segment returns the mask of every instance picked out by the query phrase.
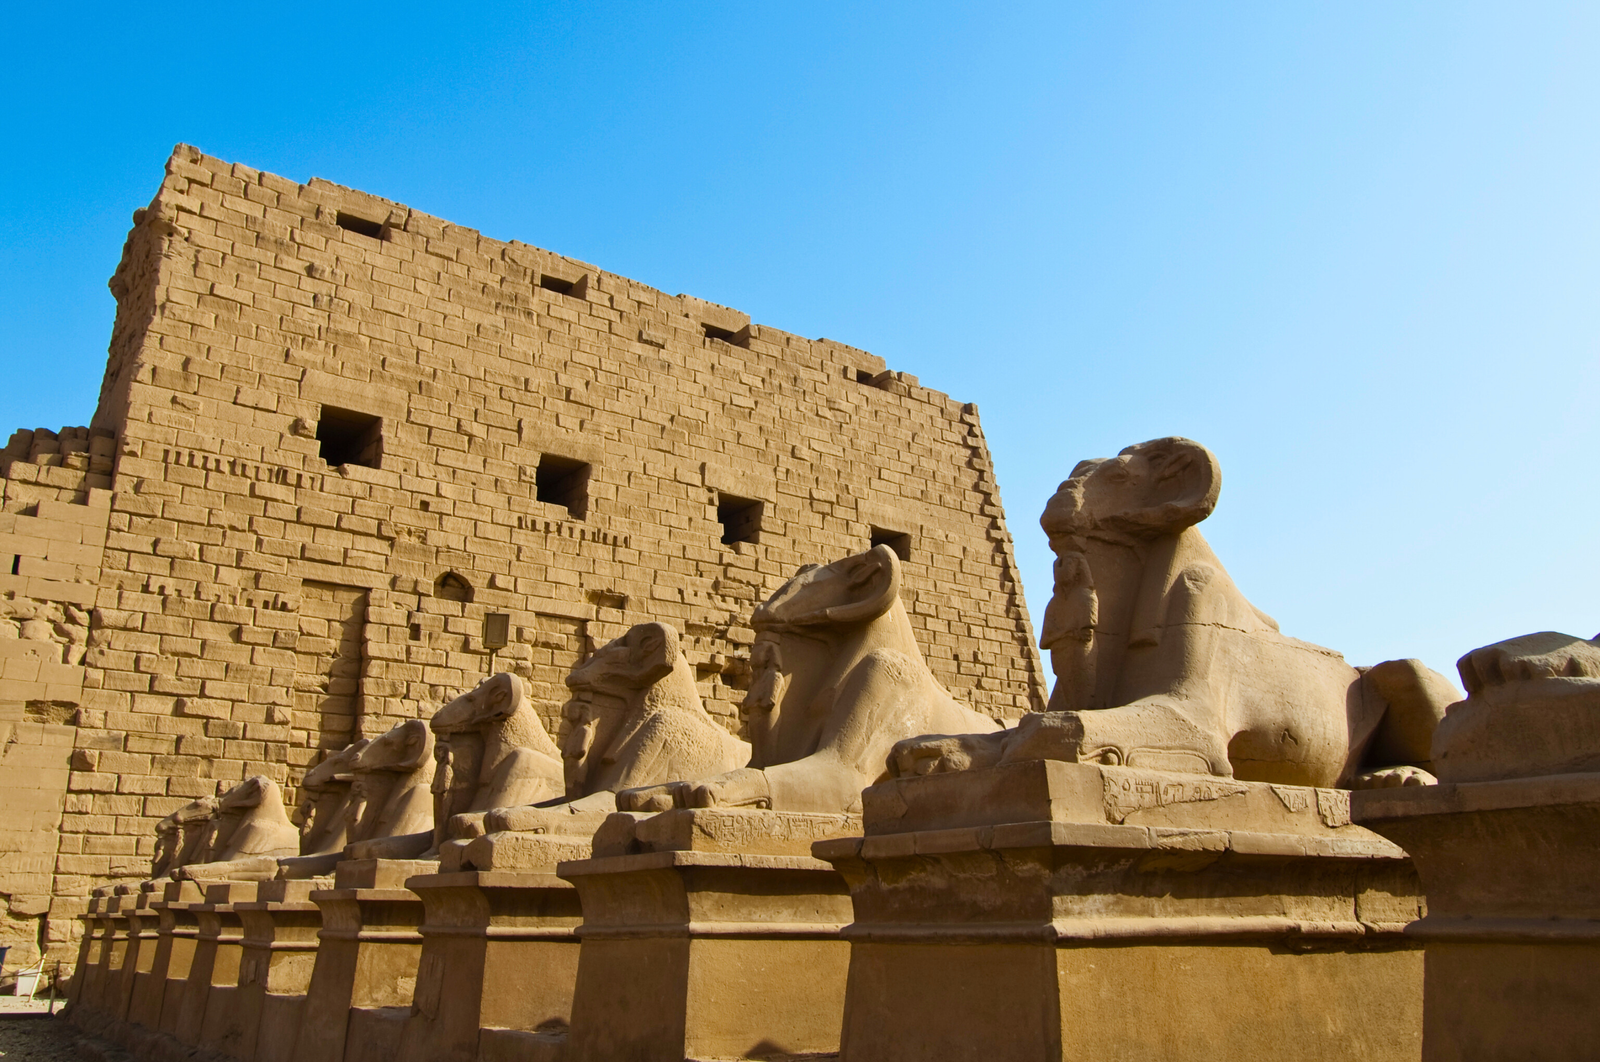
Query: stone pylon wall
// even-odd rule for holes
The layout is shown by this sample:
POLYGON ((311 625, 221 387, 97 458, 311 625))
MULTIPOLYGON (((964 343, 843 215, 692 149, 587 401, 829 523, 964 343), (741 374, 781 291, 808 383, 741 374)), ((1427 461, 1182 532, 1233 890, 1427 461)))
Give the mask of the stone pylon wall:
POLYGON ((83 673, 54 891, 73 897, 106 880, 143 876, 157 819, 185 801, 259 771, 293 787, 322 751, 430 711, 488 672, 481 634, 485 612, 510 614, 510 640, 495 662, 532 680, 551 732, 560 735, 564 675, 594 647, 646 618, 676 625, 710 710, 734 730, 748 674, 749 611, 805 563, 826 562, 884 541, 903 555, 905 603, 932 670, 958 697, 999 718, 1041 708, 1046 692, 978 413, 850 346, 778 332, 728 308, 649 287, 521 243, 495 241, 388 201, 316 180, 300 184, 178 147, 152 204, 138 212, 112 286, 119 308, 93 434, 116 465, 101 505, 108 520, 83 673))

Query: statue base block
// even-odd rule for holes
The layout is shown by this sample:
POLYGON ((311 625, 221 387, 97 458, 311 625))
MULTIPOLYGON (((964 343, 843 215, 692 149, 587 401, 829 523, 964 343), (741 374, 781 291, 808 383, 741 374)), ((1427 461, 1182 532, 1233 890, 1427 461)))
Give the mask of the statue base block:
POLYGON ((316 956, 292 1058, 299 1062, 339 1062, 362 1059, 390 1062, 396 1057, 414 989, 422 943, 420 929, 423 913, 421 898, 403 886, 407 878, 435 871, 438 865, 431 860, 364 860, 342 861, 335 870, 334 888, 312 890, 308 897, 322 912, 316 956))
POLYGON ((73 1022, 88 1031, 103 1030, 114 1017, 120 982, 120 974, 126 953, 130 925, 128 915, 136 900, 125 887, 115 886, 96 891, 85 916, 88 945, 85 950, 86 968, 75 980, 82 980, 81 990, 75 983, 72 1001, 73 1022))
POLYGON ((126 1023, 136 982, 141 966, 146 972, 152 965, 157 944, 159 914, 149 906, 155 897, 143 884, 121 896, 120 912, 125 923, 123 948, 118 969, 110 974, 104 998, 107 1016, 113 1023, 114 1028, 126 1023))
POLYGON ((327 878, 261 882, 255 901, 234 904, 242 927, 242 952, 238 984, 218 1049, 242 1062, 290 1062, 306 994, 314 968, 322 912, 310 898, 311 892, 332 884, 327 878))
POLYGON ((855 920, 844 932, 852 947, 840 1058, 857 1062, 1115 1057, 1128 1060, 1415 1060, 1421 1035, 1421 955, 1400 931, 1419 911, 1420 889, 1402 850, 1347 820, 1348 793, 1146 770, 1036 761, 962 773, 893 780, 864 794, 865 837, 818 842, 812 851, 838 868, 849 884, 855 920))
POLYGON ((1403 845, 1414 861, 1428 896, 1428 915, 1406 929, 1407 937, 1426 946, 1423 1060, 1591 1057, 1600 1038, 1600 852, 1593 841, 1600 831, 1600 774, 1574 774, 1438 785, 1353 794, 1352 813, 1357 822, 1403 845))
POLYGON ((130 930, 130 948, 134 953, 128 961, 129 970, 125 1009, 121 1015, 127 1025, 154 1029, 159 1025, 161 1002, 170 960, 170 932, 167 928, 168 917, 165 909, 166 881, 147 881, 141 884, 138 901, 130 916, 137 920, 137 928, 130 930))
POLYGON ((440 871, 445 873, 467 871, 538 871, 553 872, 554 865, 563 861, 588 858, 591 853, 591 838, 586 835, 550 834, 515 831, 502 831, 464 841, 446 842, 441 851, 440 871))
MULTIPOLYGON (((414 999, 403 1040, 401 1062, 476 1062, 480 1055, 480 1029, 534 1031, 544 1027, 564 1028, 569 1020, 580 944, 575 931, 582 920, 577 889, 555 875, 553 860, 542 870, 438 873, 410 878, 407 886, 421 898, 425 912, 421 932, 423 943, 414 999)), ((568 847, 557 843, 557 853, 568 847)))
POLYGON ((575 885, 582 901, 581 949, 566 1058, 571 1062, 612 1062, 617 1059, 680 1062, 687 1058, 777 1057, 837 1050, 849 949, 838 933, 851 912, 844 881, 829 865, 807 854, 813 840, 859 831, 859 817, 840 815, 810 815, 738 809, 671 811, 649 818, 623 813, 612 817, 595 837, 596 858, 562 863, 557 872, 575 885))
MULTIPOLYGON (((153 978, 159 976, 163 983, 156 1026, 158 1032, 169 1035, 176 1033, 190 975, 198 948, 199 926, 195 908, 205 901, 197 883, 186 881, 167 881, 163 891, 164 900, 155 905, 161 913, 156 959, 151 972, 153 978)), ((142 1018, 135 1017, 142 1024, 142 1018)))
POLYGON ((236 989, 242 952, 242 925, 233 904, 254 900, 258 882, 199 882, 204 894, 204 902, 189 905, 197 924, 196 950, 183 991, 183 998, 174 1035, 181 1044, 215 1049, 236 989))

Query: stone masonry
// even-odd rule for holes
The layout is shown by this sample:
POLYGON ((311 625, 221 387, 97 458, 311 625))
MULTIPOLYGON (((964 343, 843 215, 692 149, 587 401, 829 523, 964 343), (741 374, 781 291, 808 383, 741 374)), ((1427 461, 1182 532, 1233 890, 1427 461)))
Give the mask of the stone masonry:
POLYGON ((178 147, 152 204, 138 212, 111 286, 119 304, 100 401, 90 428, 16 433, 0 458, 0 800, 1 940, 67 958, 76 916, 92 886, 146 876, 156 820, 186 801, 259 772, 283 784, 291 807, 299 777, 323 752, 427 713, 486 674, 485 613, 509 615, 509 636, 494 664, 529 678, 547 727, 560 738, 565 674, 593 648, 647 618, 677 626, 709 710, 735 732, 749 671, 749 611, 799 568, 886 542, 903 558, 906 606, 933 674, 967 704, 1001 719, 1044 708, 1045 685, 978 414, 859 349, 779 332, 727 307, 661 291, 525 244, 493 240, 385 200, 315 179, 304 185, 178 147))

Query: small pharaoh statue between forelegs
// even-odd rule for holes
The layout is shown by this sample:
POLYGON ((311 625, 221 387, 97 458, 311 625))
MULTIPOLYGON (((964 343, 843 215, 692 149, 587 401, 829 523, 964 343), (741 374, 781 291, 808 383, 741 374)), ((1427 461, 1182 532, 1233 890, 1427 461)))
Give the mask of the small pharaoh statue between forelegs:
POLYGON ((749 739, 753 750, 752 761, 770 762, 777 751, 773 747, 778 719, 778 706, 781 702, 784 690, 783 661, 780 646, 771 638, 758 638, 751 650, 751 681, 742 705, 749 711, 746 720, 749 739))
POLYGON ((1099 620, 1098 597, 1088 559, 1083 552, 1063 549, 1053 565, 1054 593, 1044 615, 1039 638, 1041 647, 1051 653, 1052 667, 1057 679, 1057 690, 1052 696, 1053 702, 1077 709, 1090 707, 1096 684, 1096 630, 1099 620))
POLYGON ((435 769, 429 789, 433 797, 434 823, 432 852, 436 853, 447 836, 448 824, 453 804, 453 756, 450 744, 444 740, 437 740, 434 747, 435 769))

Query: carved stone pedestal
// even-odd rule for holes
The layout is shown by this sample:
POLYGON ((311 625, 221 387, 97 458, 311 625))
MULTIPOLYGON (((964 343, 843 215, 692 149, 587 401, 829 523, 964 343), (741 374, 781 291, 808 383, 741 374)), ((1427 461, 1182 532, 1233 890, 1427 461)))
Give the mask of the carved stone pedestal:
POLYGON ((858 832, 858 816, 806 815, 746 810, 668 811, 652 818, 614 815, 595 837, 595 858, 560 864, 559 875, 576 884, 583 906, 582 944, 567 1052, 568 1062, 681 1062, 686 1058, 778 1057, 836 1050, 849 948, 838 935, 851 910, 843 879, 826 864, 806 854, 813 839, 858 832))
POLYGON ((85 918, 93 928, 93 937, 87 950, 85 974, 82 987, 73 1000, 76 1023, 85 1028, 100 1029, 115 1017, 130 927, 128 912, 138 900, 128 886, 111 886, 91 898, 91 907, 85 918))
POLYGON ((849 882, 856 920, 844 931, 852 948, 840 1058, 851 1062, 1111 1058, 1126 1060, 1415 1060, 1421 1033, 1421 956, 1399 931, 1419 910, 1417 881, 1401 850, 1347 821, 1347 793, 1140 770, 1038 761, 963 773, 894 780, 865 791, 865 837, 819 842, 812 851, 836 865, 849 882))
POLYGON ((415 993, 400 1055, 402 1062, 474 1062, 480 1056, 480 1034, 498 1044, 527 1038, 519 1035, 566 1029, 570 1014, 580 946, 575 930, 582 920, 577 890, 554 874, 557 857, 588 848, 588 843, 552 841, 542 869, 453 872, 412 877, 406 885, 421 898, 426 912, 421 929, 423 943, 415 993))
POLYGON ((1407 937, 1426 945, 1423 1057, 1428 1062, 1451 1060, 1575 1059, 1594 1056, 1600 1037, 1600 806, 1600 774, 1569 774, 1355 793, 1351 811, 1359 823, 1399 843, 1412 857, 1427 895, 1427 915, 1406 929, 1407 937))
POLYGON ((82 916, 83 930, 77 962, 68 993, 69 1016, 81 1026, 90 1013, 97 1010, 102 976, 101 967, 107 953, 112 922, 112 913, 119 903, 110 888, 98 888, 91 893, 87 908, 82 916))
POLYGON ((288 1062, 292 1058, 302 1010, 316 958, 322 911, 310 899, 310 892, 331 884, 331 878, 261 882, 255 900, 233 905, 243 929, 238 984, 218 1034, 217 1049, 244 1062, 288 1062))
POLYGON ((233 904, 254 900, 258 882, 203 882, 204 902, 189 905, 197 925, 196 946, 177 1019, 174 1035, 179 1042, 194 1047, 216 1048, 235 996, 242 953, 242 926, 233 904))
POLYGON ((128 924, 126 948, 115 992, 116 1004, 109 1009, 117 1022, 124 1023, 131 1019, 134 997, 140 989, 148 990, 159 945, 160 910, 153 905, 164 897, 164 892, 155 891, 165 883, 146 881, 139 885, 137 891, 123 897, 124 903, 132 903, 126 909, 128 924))
POLYGON ((136 986, 134 998, 130 1007, 130 1024, 169 1034, 175 1033, 198 944, 199 928, 194 906, 204 902, 204 894, 194 881, 168 881, 163 884, 163 899, 152 903, 159 915, 157 945, 148 981, 136 986))
POLYGON ((320 908, 322 928, 293 1058, 297 1062, 381 1062, 391 1062, 399 1054, 402 1033, 413 995, 421 949, 422 901, 403 885, 407 878, 436 870, 436 862, 412 860, 349 860, 337 865, 333 889, 312 890, 309 898, 320 908))

